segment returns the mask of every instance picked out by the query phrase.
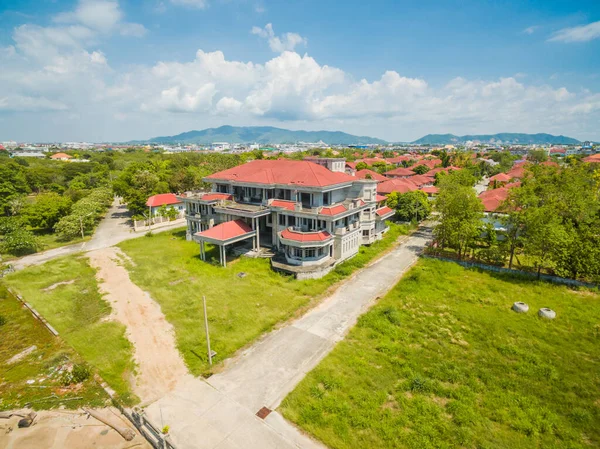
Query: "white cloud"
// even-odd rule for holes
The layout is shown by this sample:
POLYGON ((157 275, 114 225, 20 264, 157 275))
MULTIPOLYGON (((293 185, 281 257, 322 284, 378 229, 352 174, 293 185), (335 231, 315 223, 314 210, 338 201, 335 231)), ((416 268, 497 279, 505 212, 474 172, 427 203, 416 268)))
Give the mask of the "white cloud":
POLYGON ((205 9, 208 5, 208 1, 206 0, 171 0, 171 4, 192 8, 201 9, 205 9))
POLYGON ((561 29, 553 34, 553 36, 548 41, 569 43, 578 42, 586 42, 595 39, 600 38, 600 20, 589 24, 573 27, 561 29))
POLYGON ((286 51, 294 51, 295 47, 299 45, 307 46, 307 39, 296 33, 285 33, 280 36, 276 36, 271 23, 269 23, 263 28, 255 26, 251 29, 251 33, 267 40, 272 51, 279 53, 286 51))
POLYGON ((141 37, 146 34, 147 30, 143 25, 135 23, 122 23, 123 15, 117 0, 80 0, 77 5, 74 11, 61 13, 52 18, 54 22, 60 24, 77 24, 99 33, 106 34, 118 30, 121 35, 128 36, 141 37))
POLYGON ((534 34, 540 27, 536 25, 535 25, 527 27, 523 31, 523 33, 530 35, 534 34))
POLYGON ((0 96, 0 111, 23 112, 55 111, 67 110, 67 106, 61 103, 52 101, 42 97, 36 97, 17 95, 9 95, 4 97, 0 96))
POLYGON ((142 37, 146 35, 148 30, 141 24, 135 23, 123 23, 120 27, 119 33, 123 36, 142 37))
MULTIPOLYGON (((4 120, 0 125, 0 134, 9 138, 19 128, 23 134, 18 140, 47 139, 127 140, 194 128, 224 124, 274 124, 285 127, 311 129, 339 129, 356 134, 369 134, 397 140, 412 139, 429 132, 480 133, 504 131, 569 133, 576 137, 600 140, 600 93, 532 83, 518 76, 486 80, 452 79, 442 86, 433 85, 423 78, 406 76, 395 71, 386 71, 373 79, 358 79, 338 68, 322 64, 309 55, 286 51, 283 37, 274 45, 279 53, 263 64, 227 59, 221 51, 198 51, 189 60, 160 62, 115 70, 101 47, 109 21, 95 28, 70 20, 45 27, 28 24, 14 28, 11 45, 0 48, 0 106, 4 120), (45 118, 36 118, 32 113, 50 112, 45 118)), ((112 34, 118 36, 127 23, 121 15, 110 27, 112 34)), ((268 41, 276 37, 271 25, 254 32, 268 41)))

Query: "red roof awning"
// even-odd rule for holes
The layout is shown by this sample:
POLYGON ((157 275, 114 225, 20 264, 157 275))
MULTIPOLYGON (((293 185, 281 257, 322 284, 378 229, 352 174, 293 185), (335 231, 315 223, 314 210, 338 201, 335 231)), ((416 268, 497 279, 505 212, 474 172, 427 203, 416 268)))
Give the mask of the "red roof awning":
POLYGON ((196 233, 195 236, 216 241, 225 241, 240 237, 253 232, 252 228, 242 220, 240 219, 222 223, 204 231, 196 233))
POLYGON ((288 228, 282 231, 281 232, 281 237, 285 239, 290 240, 301 242, 320 242, 328 240, 332 237, 330 233, 326 231, 308 232, 299 232, 288 228))

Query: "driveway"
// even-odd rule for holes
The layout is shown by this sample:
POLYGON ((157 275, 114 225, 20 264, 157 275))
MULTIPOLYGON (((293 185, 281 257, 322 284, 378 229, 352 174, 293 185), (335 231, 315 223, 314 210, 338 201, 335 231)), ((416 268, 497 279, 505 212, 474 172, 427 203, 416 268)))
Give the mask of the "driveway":
POLYGON ((420 252, 431 238, 431 227, 422 227, 405 242, 377 261, 360 271, 320 304, 302 317, 275 331, 227 363, 223 371, 205 380, 196 378, 182 382, 172 392, 145 409, 149 418, 160 427, 168 425, 174 442, 178 449, 260 449, 323 448, 321 444, 314 441, 286 421, 274 410, 264 420, 257 417, 256 413, 263 407, 273 410, 280 404, 283 399, 333 348, 356 322, 357 318, 371 307, 377 299, 390 290, 416 261, 420 252))
MULTIPOLYGON (((98 225, 93 236, 89 241, 57 248, 23 257, 17 260, 11 262, 14 269, 19 270, 32 265, 39 265, 56 258, 81 252, 87 252, 110 247, 116 245, 122 241, 143 236, 144 232, 134 233, 129 212, 126 205, 121 205, 116 199, 105 216, 98 225)), ((185 220, 177 220, 172 224, 152 230, 154 233, 165 231, 180 227, 185 226, 185 220)))

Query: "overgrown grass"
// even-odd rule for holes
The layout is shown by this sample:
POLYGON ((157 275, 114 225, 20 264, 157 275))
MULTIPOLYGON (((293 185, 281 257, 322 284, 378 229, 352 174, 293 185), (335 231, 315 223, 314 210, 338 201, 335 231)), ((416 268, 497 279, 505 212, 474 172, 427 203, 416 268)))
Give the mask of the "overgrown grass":
POLYGON ((133 349, 125 335, 126 327, 118 322, 104 320, 111 312, 110 304, 104 300, 99 292, 94 269, 87 263, 87 259, 80 256, 71 256, 54 260, 40 266, 30 267, 10 275, 5 278, 7 284, 20 293, 26 301, 30 303, 57 329, 63 339, 75 349, 88 363, 97 368, 99 373, 119 395, 125 403, 133 403, 136 399, 131 392, 129 385, 129 379, 134 371, 133 349))
POLYGON ((600 446, 600 296, 596 293, 570 290, 565 287, 465 269, 456 264, 434 260, 421 260, 379 304, 360 318, 356 327, 298 386, 282 403, 282 414, 333 448, 583 448, 600 446), (524 301, 531 307, 528 314, 518 314, 509 309, 514 301, 524 301), (558 313, 552 322, 537 317, 540 307, 550 307, 558 313))
POLYGON ((165 232, 146 238, 128 240, 119 245, 133 261, 134 265, 128 265, 132 281, 151 294, 160 305, 167 319, 175 328, 178 348, 192 373, 197 375, 209 373, 202 308, 202 296, 206 295, 210 330, 211 346, 218 353, 216 361, 223 360, 264 333, 270 330, 278 323, 289 318, 321 295, 332 285, 366 264, 396 242, 399 236, 408 232, 406 227, 393 224, 384 239, 368 247, 362 247, 358 255, 338 267, 325 277, 317 280, 298 281, 291 277, 273 272, 267 259, 253 259, 241 257, 229 262, 226 268, 200 260, 198 243, 186 242, 184 230, 165 232), (245 273, 245 277, 239 277, 238 273, 245 273))
POLYGON ((0 410, 16 409, 24 407, 29 402, 34 409, 44 409, 57 407, 63 405, 68 408, 76 408, 84 405, 103 406, 109 397, 91 377, 79 385, 65 386, 61 383, 61 371, 74 364, 79 365, 84 363, 80 356, 58 338, 54 337, 40 322, 13 297, 8 294, 5 287, 0 284, 0 410), (8 360, 33 346, 37 348, 28 355, 9 364, 8 360), (50 398, 54 394, 58 398, 50 398))

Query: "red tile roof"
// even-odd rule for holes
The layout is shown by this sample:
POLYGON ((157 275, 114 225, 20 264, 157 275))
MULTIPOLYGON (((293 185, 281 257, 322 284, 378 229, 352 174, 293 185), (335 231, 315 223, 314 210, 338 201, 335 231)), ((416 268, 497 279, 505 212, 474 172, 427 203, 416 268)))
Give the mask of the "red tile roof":
POLYGON ((242 220, 238 219, 239 220, 228 221, 215 226, 207 230, 194 234, 197 236, 204 237, 215 240, 224 241, 252 232, 252 228, 242 220))
POLYGON ((392 164, 398 164, 404 161, 407 161, 413 159, 413 157, 406 155, 403 155, 395 157, 386 159, 387 163, 392 164))
POLYGON ((524 164, 519 164, 511 169, 507 174, 508 175, 509 175, 511 179, 515 178, 520 179, 524 177, 525 173, 525 169, 523 165, 524 164))
POLYGON ((507 199, 509 193, 509 189, 505 187, 496 189, 490 190, 480 193, 479 197, 483 204, 485 212, 493 212, 497 210, 501 203, 507 199))
POLYGON ((296 210, 295 209, 296 202, 288 200, 273 199, 269 204, 270 206, 275 207, 283 208, 292 211, 296 210))
POLYGON ((331 215, 331 216, 346 212, 348 210, 345 206, 340 204, 340 205, 335 206, 331 207, 322 207, 319 213, 323 215, 331 215))
POLYGON ((377 185, 377 193, 386 195, 394 192, 405 193, 411 191, 418 190, 417 186, 409 180, 410 178, 405 179, 391 179, 387 181, 382 182, 377 185))
POLYGON ((395 212, 390 207, 386 206, 376 210, 376 214, 379 216, 384 216, 390 213, 391 212, 395 212))
POLYGON ((371 179, 379 181, 385 181, 389 179, 382 175, 372 170, 368 169, 365 169, 358 171, 355 173, 355 177, 359 179, 368 179, 366 175, 370 175, 371 179))
POLYGON ((355 178, 345 173, 337 172, 333 172, 322 166, 308 161, 278 160, 256 160, 213 174, 205 178, 214 181, 222 180, 261 184, 272 184, 291 185, 313 187, 318 187, 327 186, 352 182, 355 178))
POLYGON ((359 162, 363 162, 370 166, 376 163, 380 162, 387 163, 387 162, 385 159, 377 157, 373 158, 366 158, 354 161, 357 163, 359 162))
POLYGON ((331 238, 331 234, 326 231, 308 232, 304 232, 295 231, 289 228, 281 231, 281 237, 285 239, 297 241, 302 242, 318 242, 327 240, 331 238))
POLYGON ((73 157, 65 153, 56 153, 49 157, 52 159, 70 159, 73 157))
POLYGON ((175 194, 171 193, 167 193, 163 194, 159 194, 149 197, 146 203, 146 206, 151 207, 159 207, 163 205, 168 205, 181 203, 181 201, 177 198, 175 194))
POLYGON ((504 173, 498 173, 490 178, 490 181, 505 182, 507 182, 511 180, 512 178, 508 174, 504 173))
POLYGON ((600 163, 600 154, 594 154, 596 155, 589 156, 585 158, 582 159, 583 162, 592 163, 600 163))
POLYGON ((200 199, 203 201, 207 201, 226 200, 232 200, 233 198, 234 197, 230 194, 224 193, 218 193, 214 192, 216 193, 210 193, 203 195, 200 199))
POLYGON ((385 171, 385 175, 389 177, 408 177, 412 176, 416 174, 414 171, 407 168, 400 167, 386 172, 385 171))
POLYGON ((427 184, 432 184, 435 182, 435 178, 431 176, 427 176, 429 175, 427 174, 423 175, 416 175, 409 178, 407 179, 417 186, 421 186, 427 184))
POLYGON ((388 198, 384 195, 377 194, 375 200, 377 202, 386 201, 387 199, 388 198))
POLYGON ((437 187, 433 186, 425 186, 418 189, 428 194, 435 194, 439 193, 439 189, 437 187))

